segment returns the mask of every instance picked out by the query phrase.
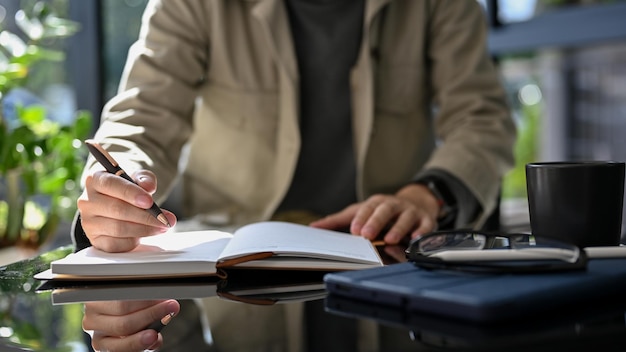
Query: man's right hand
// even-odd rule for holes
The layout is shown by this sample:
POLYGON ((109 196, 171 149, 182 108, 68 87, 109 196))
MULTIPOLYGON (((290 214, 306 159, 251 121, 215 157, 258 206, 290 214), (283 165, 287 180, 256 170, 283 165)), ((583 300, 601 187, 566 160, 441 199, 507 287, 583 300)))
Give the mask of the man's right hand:
POLYGON ((168 314, 177 315, 180 310, 180 304, 175 300, 158 300, 152 301, 142 300, 134 301, 112 301, 92 302, 84 303, 83 330, 92 337, 92 347, 97 351, 142 351, 159 348, 163 343, 162 335, 149 327, 151 323, 160 320, 168 314))
MULTIPOLYGON (((153 203, 152 194, 156 191, 157 183, 155 175, 151 171, 143 170, 136 173, 132 176, 137 184, 128 181, 119 176, 102 171, 97 171, 87 176, 84 191, 77 201, 78 209, 80 213, 82 227, 91 243, 94 247, 107 252, 123 252, 132 250, 138 245, 140 238, 165 232, 169 229, 145 210, 150 208, 153 203)), ((172 226, 176 223, 176 216, 171 212, 163 210, 164 214, 172 226)))

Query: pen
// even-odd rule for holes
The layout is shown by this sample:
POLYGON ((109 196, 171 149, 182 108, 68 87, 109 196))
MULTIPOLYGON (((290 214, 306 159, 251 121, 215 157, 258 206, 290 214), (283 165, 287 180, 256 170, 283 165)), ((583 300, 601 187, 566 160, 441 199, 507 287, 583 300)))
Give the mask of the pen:
MULTIPOLYGON (((90 152, 101 165, 105 168, 107 172, 117 175, 133 183, 137 184, 119 165, 115 159, 99 144, 92 140, 86 140, 85 143, 90 152)), ((151 214, 158 220, 166 226, 171 227, 171 225, 157 204, 154 201, 152 205, 147 211, 151 214)))
POLYGON ((161 319, 154 322, 147 326, 146 329, 152 329, 156 331, 158 333, 166 326, 167 326, 175 314, 172 312, 165 316, 161 319))

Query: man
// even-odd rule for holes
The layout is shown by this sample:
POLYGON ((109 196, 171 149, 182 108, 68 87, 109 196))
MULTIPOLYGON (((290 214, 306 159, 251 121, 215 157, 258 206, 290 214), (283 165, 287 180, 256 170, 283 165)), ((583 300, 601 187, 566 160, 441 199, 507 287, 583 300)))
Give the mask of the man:
MULTIPOLYGON (((76 247, 92 245, 106 251, 126 251, 135 247, 141 237, 163 232, 168 229, 145 212, 154 199, 161 203, 181 171, 187 216, 200 216, 210 226, 237 226, 251 222, 279 217, 295 212, 313 215, 311 226, 342 230, 371 239, 379 237, 392 244, 436 229, 438 222, 453 226, 481 226, 496 206, 501 177, 513 165, 512 154, 515 131, 498 78, 485 48, 486 24, 476 1, 413 0, 320 1, 298 0, 198 0, 180 1, 154 0, 148 4, 139 41, 131 49, 118 96, 106 105, 96 137, 136 179, 138 186, 114 175, 98 172, 91 159, 86 169, 85 190, 78 202, 80 217, 76 227, 76 247), (188 155, 181 164, 181 154, 187 145, 188 155)), ((177 221, 174 213, 163 211, 172 224, 177 221)))

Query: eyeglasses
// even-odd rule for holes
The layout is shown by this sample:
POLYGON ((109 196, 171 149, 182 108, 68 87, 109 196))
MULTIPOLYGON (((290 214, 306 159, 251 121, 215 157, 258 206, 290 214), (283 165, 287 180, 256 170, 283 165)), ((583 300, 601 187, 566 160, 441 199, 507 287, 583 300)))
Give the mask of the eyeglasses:
POLYGON ((406 255, 408 260, 421 267, 432 269, 448 269, 466 271, 517 273, 576 270, 582 270, 586 268, 587 258, 585 251, 572 244, 552 239, 539 237, 528 234, 494 234, 469 230, 459 230, 457 231, 444 231, 432 232, 411 241, 406 251, 406 255))

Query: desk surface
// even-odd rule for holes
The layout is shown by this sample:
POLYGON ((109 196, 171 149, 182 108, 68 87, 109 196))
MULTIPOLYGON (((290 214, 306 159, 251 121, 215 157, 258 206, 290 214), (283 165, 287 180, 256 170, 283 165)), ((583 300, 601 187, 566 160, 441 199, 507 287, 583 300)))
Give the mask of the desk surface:
MULTIPOLYGON (((370 351, 404 350, 427 351, 501 351, 541 351, 565 350, 576 351, 595 349, 606 351, 626 350, 626 304, 599 302, 591 302, 581 314, 562 314, 555 312, 550 316, 536 317, 530 320, 482 327, 456 321, 395 311, 391 309, 328 296, 323 293, 304 303, 296 302, 274 305, 282 309, 298 311, 300 322, 305 321, 302 330, 294 326, 294 320, 285 324, 289 342, 276 349, 276 340, 268 341, 272 344, 254 349, 329 351, 363 350, 370 351)), ((68 247, 62 247, 34 258, 0 267, 0 351, 24 350, 43 351, 90 351, 90 337, 82 331, 82 304, 51 305, 51 291, 37 292, 40 282, 32 278, 33 274, 47 269, 50 261, 62 257, 72 250, 68 247)), ((172 350, 212 351, 204 342, 208 339, 207 330, 202 326, 198 305, 191 300, 182 300, 182 313, 163 331, 164 339, 172 350)), ((220 297, 212 297, 202 300, 206 304, 219 308, 223 313, 233 309, 249 313, 254 305, 238 302, 232 302, 220 297)), ((226 320, 222 317, 223 325, 210 330, 216 343, 226 326, 240 326, 229 315, 226 320)), ((265 321, 259 321, 263 328, 274 328, 278 324, 270 313, 265 321)))

